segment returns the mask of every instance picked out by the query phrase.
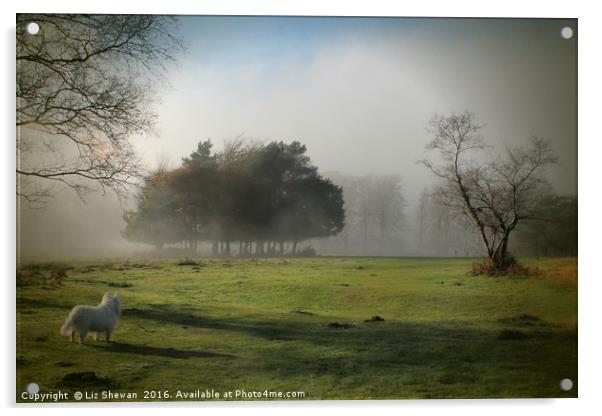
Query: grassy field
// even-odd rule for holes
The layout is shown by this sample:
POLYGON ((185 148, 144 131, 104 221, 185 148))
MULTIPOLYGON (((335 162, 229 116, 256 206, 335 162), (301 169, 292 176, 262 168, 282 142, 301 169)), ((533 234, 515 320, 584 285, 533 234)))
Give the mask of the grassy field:
POLYGON ((338 399, 577 397, 577 259, 543 259, 526 261, 542 270, 537 276, 496 278, 468 276, 472 259, 315 258, 311 259, 199 260, 199 265, 178 265, 177 261, 98 263, 75 263, 62 284, 31 284, 17 287, 17 402, 29 382, 39 383, 40 391, 91 391, 138 392, 137 401, 144 400, 144 390, 166 391, 173 400, 177 391, 213 390, 221 395, 227 391, 303 391, 306 400, 338 399), (124 310, 112 343, 91 340, 83 347, 58 334, 68 311, 76 304, 98 304, 105 290, 120 292, 124 310), (558 382, 567 376, 576 383, 572 391, 563 392, 558 382), (377 314, 385 321, 365 322, 377 314))

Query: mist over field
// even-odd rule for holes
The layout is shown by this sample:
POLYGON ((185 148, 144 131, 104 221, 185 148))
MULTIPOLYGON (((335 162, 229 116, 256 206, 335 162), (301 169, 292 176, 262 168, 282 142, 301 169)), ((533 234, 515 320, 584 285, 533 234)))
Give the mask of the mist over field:
MULTIPOLYGON (((319 254, 430 256, 479 256, 480 248, 470 235, 455 233, 452 223, 443 229, 425 228, 424 223, 435 224, 441 217, 424 218, 425 197, 436 183, 434 175, 416 161, 428 157, 425 147, 433 137, 425 128, 433 115, 467 111, 474 113, 492 158, 503 155, 505 147, 526 144, 533 134, 548 140, 559 163, 547 168, 546 178, 557 195, 575 197, 577 192, 576 79, 576 39, 564 39, 560 34, 562 27, 575 25, 575 20, 491 19, 195 17, 185 16, 178 18, 186 52, 166 74, 166 83, 156 85, 158 125, 155 136, 134 137, 134 145, 149 172, 160 166, 176 167, 204 140, 210 139, 216 151, 222 151, 226 143, 240 137, 247 143, 299 142, 306 146, 307 154, 322 176, 332 179, 335 184, 359 190, 375 188, 369 182, 386 177, 400 185, 394 224, 384 233, 373 220, 362 229, 360 214, 347 212, 347 228, 335 237, 305 241, 302 246, 313 246, 319 254)), ((20 200, 18 233, 20 254, 24 258, 62 258, 134 255, 153 247, 128 241, 121 237, 126 225, 122 215, 136 206, 133 198, 120 200, 110 191, 86 194, 84 203, 73 191, 61 188, 41 208, 20 200)), ((24 126, 19 133, 24 142, 36 143, 44 133, 24 126)), ((24 159, 21 164, 37 164, 40 159, 24 159)))

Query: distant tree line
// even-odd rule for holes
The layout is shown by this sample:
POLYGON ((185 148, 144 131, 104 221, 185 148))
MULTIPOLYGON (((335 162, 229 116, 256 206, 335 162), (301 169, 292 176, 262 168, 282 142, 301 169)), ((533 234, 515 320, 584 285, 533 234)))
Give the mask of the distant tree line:
POLYGON ((482 248, 478 236, 467 219, 462 216, 454 215, 453 211, 443 204, 435 190, 424 188, 420 195, 416 213, 416 241, 415 252, 424 256, 447 257, 479 257, 482 253, 482 248))
POLYGON ((402 251, 405 198, 403 193, 401 176, 395 174, 389 175, 370 175, 354 176, 335 173, 329 175, 334 183, 342 187, 345 202, 346 220, 344 229, 335 237, 323 240, 316 244, 321 250, 335 254, 340 253, 360 255, 399 255, 402 251))
POLYGON ((175 169, 161 168, 146 178, 136 198, 136 209, 124 213, 126 227, 122 234, 127 240, 155 245, 160 250, 165 244, 181 243, 188 252, 196 252, 200 242, 210 242, 213 254, 234 255, 233 244, 237 244, 236 252, 240 255, 297 254, 297 243, 305 240, 336 235, 344 228, 345 214, 342 189, 320 175, 306 154, 306 147, 298 142, 272 142, 268 144, 246 144, 242 141, 236 140, 226 145, 223 151, 214 153, 210 141, 199 142, 197 149, 175 169))

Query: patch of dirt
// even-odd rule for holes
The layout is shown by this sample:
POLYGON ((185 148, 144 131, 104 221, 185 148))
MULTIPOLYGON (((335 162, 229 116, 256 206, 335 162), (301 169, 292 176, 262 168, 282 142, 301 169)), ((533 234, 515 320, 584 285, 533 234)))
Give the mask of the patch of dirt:
POLYGON ((133 284, 124 282, 111 282, 107 285, 111 287, 124 288, 128 288, 133 286, 133 284))
POLYGON ((101 284, 116 288, 129 288, 133 286, 133 284, 125 282, 111 282, 102 280, 82 279, 72 279, 72 281, 77 282, 93 284, 101 284))
POLYGON ((141 309, 135 308, 122 308, 122 313, 130 313, 132 314, 141 313, 145 312, 141 309))
POLYGON ((71 362, 65 361, 59 361, 55 363, 55 366, 60 367, 61 367, 65 368, 74 366, 75 364, 71 362))
POLYGON ((296 309, 298 310, 294 310, 290 312, 293 313, 312 316, 315 315, 311 312, 300 309, 296 309))
POLYGON ((499 319, 498 322, 508 324, 519 326, 550 326, 547 322, 538 317, 534 315, 526 314, 521 314, 521 315, 499 319))
POLYGON ((376 315, 374 316, 373 316, 369 319, 368 319, 363 322, 381 322, 385 321, 385 319, 377 315, 376 315))
POLYGON ((95 387, 116 388, 116 383, 111 379, 97 376, 95 372, 75 372, 66 374, 56 385, 60 387, 80 389, 88 387, 95 387))
POLYGON ((327 323, 327 328, 332 329, 345 329, 356 328, 356 325, 354 324, 344 323, 340 323, 335 321, 328 324, 327 323))

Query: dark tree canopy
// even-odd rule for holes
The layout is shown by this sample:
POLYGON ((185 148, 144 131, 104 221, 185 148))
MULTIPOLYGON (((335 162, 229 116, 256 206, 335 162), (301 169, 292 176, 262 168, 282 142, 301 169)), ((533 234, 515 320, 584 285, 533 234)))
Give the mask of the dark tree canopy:
POLYGON ((266 145, 245 145, 242 141, 236 140, 227 145, 222 152, 213 153, 210 141, 200 142, 198 148, 188 158, 184 158, 180 167, 168 172, 160 171, 152 175, 145 183, 138 198, 136 210, 124 214, 127 225, 124 235, 128 239, 153 244, 157 246, 176 241, 185 241, 188 249, 195 250, 199 241, 214 242, 214 250, 230 253, 230 242, 239 242, 240 252, 250 251, 250 245, 255 244, 256 254, 263 254, 278 245, 282 254, 284 242, 291 242, 293 254, 299 241, 335 235, 343 229, 345 217, 342 189, 320 175, 306 154, 306 147, 299 143, 272 142, 266 145), (154 229, 171 227, 172 231, 168 232, 164 241, 156 242, 154 229), (148 225, 147 220, 155 222, 148 225))
POLYGON ((167 243, 173 243, 181 240, 183 234, 187 231, 185 222, 181 213, 182 208, 178 202, 176 193, 171 186, 173 179, 171 173, 160 169, 147 178, 136 198, 137 211, 129 211, 124 214, 124 219, 128 225, 122 236, 130 241, 148 243, 154 245, 160 249, 167 243))
POLYGON ((19 162, 17 168, 19 194, 31 201, 39 201, 52 195, 57 183, 70 187, 81 197, 94 187, 109 188, 121 193, 134 178, 139 178, 141 170, 129 139, 134 134, 152 133, 156 116, 151 107, 154 86, 159 81, 167 63, 173 60, 182 43, 175 37, 174 18, 148 15, 88 15, 18 14, 17 19, 17 45, 16 49, 17 77, 16 99, 17 103, 16 123, 19 133, 17 146, 19 162), (41 29, 35 36, 26 32, 25 28, 28 22, 36 22, 41 29))

